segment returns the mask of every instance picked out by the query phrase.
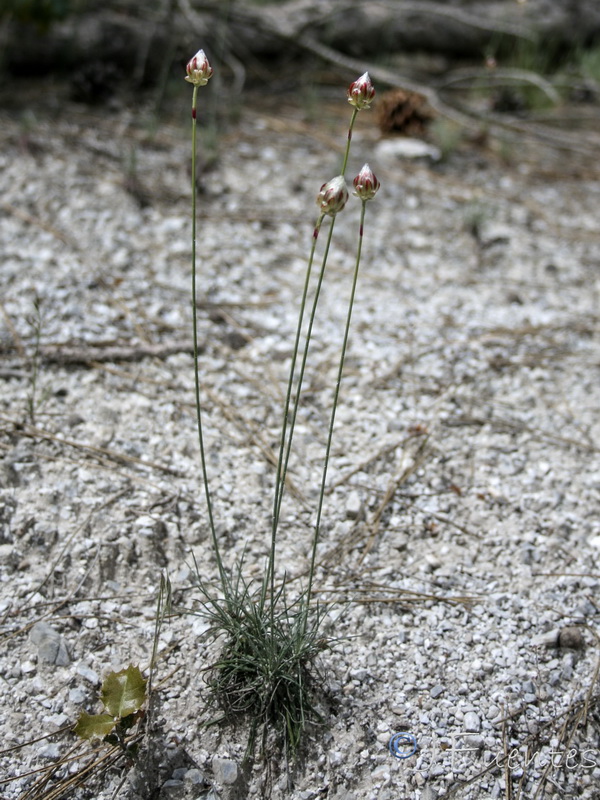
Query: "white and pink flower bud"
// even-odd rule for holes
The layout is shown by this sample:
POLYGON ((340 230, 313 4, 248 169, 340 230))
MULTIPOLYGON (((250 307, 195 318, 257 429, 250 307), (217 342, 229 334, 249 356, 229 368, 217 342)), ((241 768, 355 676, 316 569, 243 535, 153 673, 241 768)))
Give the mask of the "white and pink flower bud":
POLYGON ((323 214, 334 216, 343 209, 347 202, 349 195, 345 179, 341 174, 322 185, 317 198, 317 204, 323 214))
POLYGON ((375 90, 368 73, 366 72, 350 85, 347 92, 348 98, 348 102, 354 106, 359 110, 369 108, 370 104, 373 100, 375 95, 375 90))
POLYGON ((355 189, 354 194, 359 197, 362 201, 366 201, 372 199, 380 188, 380 183, 368 164, 366 163, 362 168, 359 173, 354 179, 353 183, 355 189))
POLYGON ((202 48, 190 60, 186 67, 187 74, 185 79, 196 86, 205 86, 213 73, 213 69, 210 64, 202 48))

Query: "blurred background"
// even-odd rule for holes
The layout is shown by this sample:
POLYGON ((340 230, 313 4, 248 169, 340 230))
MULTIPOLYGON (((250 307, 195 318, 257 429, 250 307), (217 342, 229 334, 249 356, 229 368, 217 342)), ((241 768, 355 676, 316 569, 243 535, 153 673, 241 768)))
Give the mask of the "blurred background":
POLYGON ((0 105, 8 111, 32 103, 32 94, 43 90, 46 109, 59 111, 67 101, 116 109, 141 105, 164 118, 186 92, 182 76, 186 61, 202 46, 217 69, 210 85, 213 118, 220 114, 222 125, 258 90, 266 97, 295 97, 309 117, 317 98, 368 69, 378 86, 378 124, 383 134, 431 138, 444 154, 466 139, 481 141, 508 131, 579 152, 584 157, 599 152, 600 48, 600 4, 595 0, 455 0, 442 2, 381 0, 146 0, 2 0, 0 7, 0 105))

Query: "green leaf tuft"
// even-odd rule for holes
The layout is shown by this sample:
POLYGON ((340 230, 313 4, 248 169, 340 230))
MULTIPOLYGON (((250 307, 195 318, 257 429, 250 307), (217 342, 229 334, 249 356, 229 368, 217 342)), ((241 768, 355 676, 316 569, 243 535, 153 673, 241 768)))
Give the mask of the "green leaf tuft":
POLYGON ((107 711, 115 717, 122 719, 139 710, 145 701, 146 697, 146 686, 147 682, 143 677, 139 668, 131 665, 118 672, 111 672, 103 682, 101 695, 102 701, 107 711))

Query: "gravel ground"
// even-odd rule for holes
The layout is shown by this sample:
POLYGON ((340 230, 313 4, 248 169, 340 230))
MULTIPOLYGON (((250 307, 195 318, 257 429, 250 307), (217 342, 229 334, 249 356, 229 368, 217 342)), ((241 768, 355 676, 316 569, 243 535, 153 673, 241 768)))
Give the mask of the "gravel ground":
MULTIPOLYGON (((515 145, 510 163, 468 149, 441 164, 399 160, 382 144, 367 111, 359 119, 348 174, 369 160, 383 187, 368 209, 362 267, 329 478, 316 584, 337 641, 321 660, 328 725, 309 729, 304 759, 290 774, 275 755, 243 770, 245 727, 203 727, 210 718, 202 675, 215 647, 203 639, 203 620, 185 615, 172 618, 161 633, 155 740, 164 763, 153 795, 122 765, 91 774, 77 797, 365 799, 600 797, 600 708, 598 704, 600 547, 599 177, 554 153, 528 154, 515 145), (405 759, 392 757, 387 742, 399 731, 414 736, 416 751, 405 759)), ((142 114, 65 105, 58 115, 41 95, 29 111, 0 110, 1 377, 0 411, 0 670, 1 792, 5 798, 53 797, 48 787, 32 791, 35 770, 53 767, 60 785, 85 762, 86 745, 70 763, 57 763, 77 744, 69 730, 81 710, 96 711, 100 681, 109 670, 149 662, 160 573, 167 569, 177 602, 190 604, 193 557, 205 581, 215 577, 199 471, 190 348, 188 134, 182 121, 151 126, 142 114)), ((253 102, 220 141, 221 159, 201 178, 200 225, 202 367, 207 447, 218 532, 230 567, 245 553, 246 575, 260 576, 267 554, 274 451, 319 186, 337 172, 349 113, 342 90, 318 107, 316 120, 278 100, 269 111, 253 102)), ((325 436, 354 256, 359 205, 355 199, 339 219, 322 298, 281 527, 279 567, 293 578, 305 577, 325 436)), ((186 120, 188 95, 182 95, 180 118, 186 120)))

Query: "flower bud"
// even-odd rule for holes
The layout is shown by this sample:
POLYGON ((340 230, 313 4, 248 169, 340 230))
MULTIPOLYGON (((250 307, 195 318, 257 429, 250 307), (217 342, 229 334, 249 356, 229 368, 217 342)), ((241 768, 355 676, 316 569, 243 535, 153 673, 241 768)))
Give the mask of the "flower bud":
POLYGON ((375 95, 375 90, 367 71, 364 74, 351 84, 348 89, 348 102, 357 108, 358 111, 369 107, 375 95))
POLYGON ((362 168, 359 173, 354 179, 353 183, 355 188, 354 194, 364 201, 372 199, 375 195, 380 187, 381 184, 367 163, 362 168))
POLYGON ((340 175, 323 184, 319 192, 317 199, 317 204, 323 214, 334 216, 345 207, 349 195, 345 179, 340 175))
POLYGON ((184 79, 196 86, 205 86, 213 73, 213 69, 210 64, 202 48, 196 54, 188 63, 186 67, 187 77, 184 79))

